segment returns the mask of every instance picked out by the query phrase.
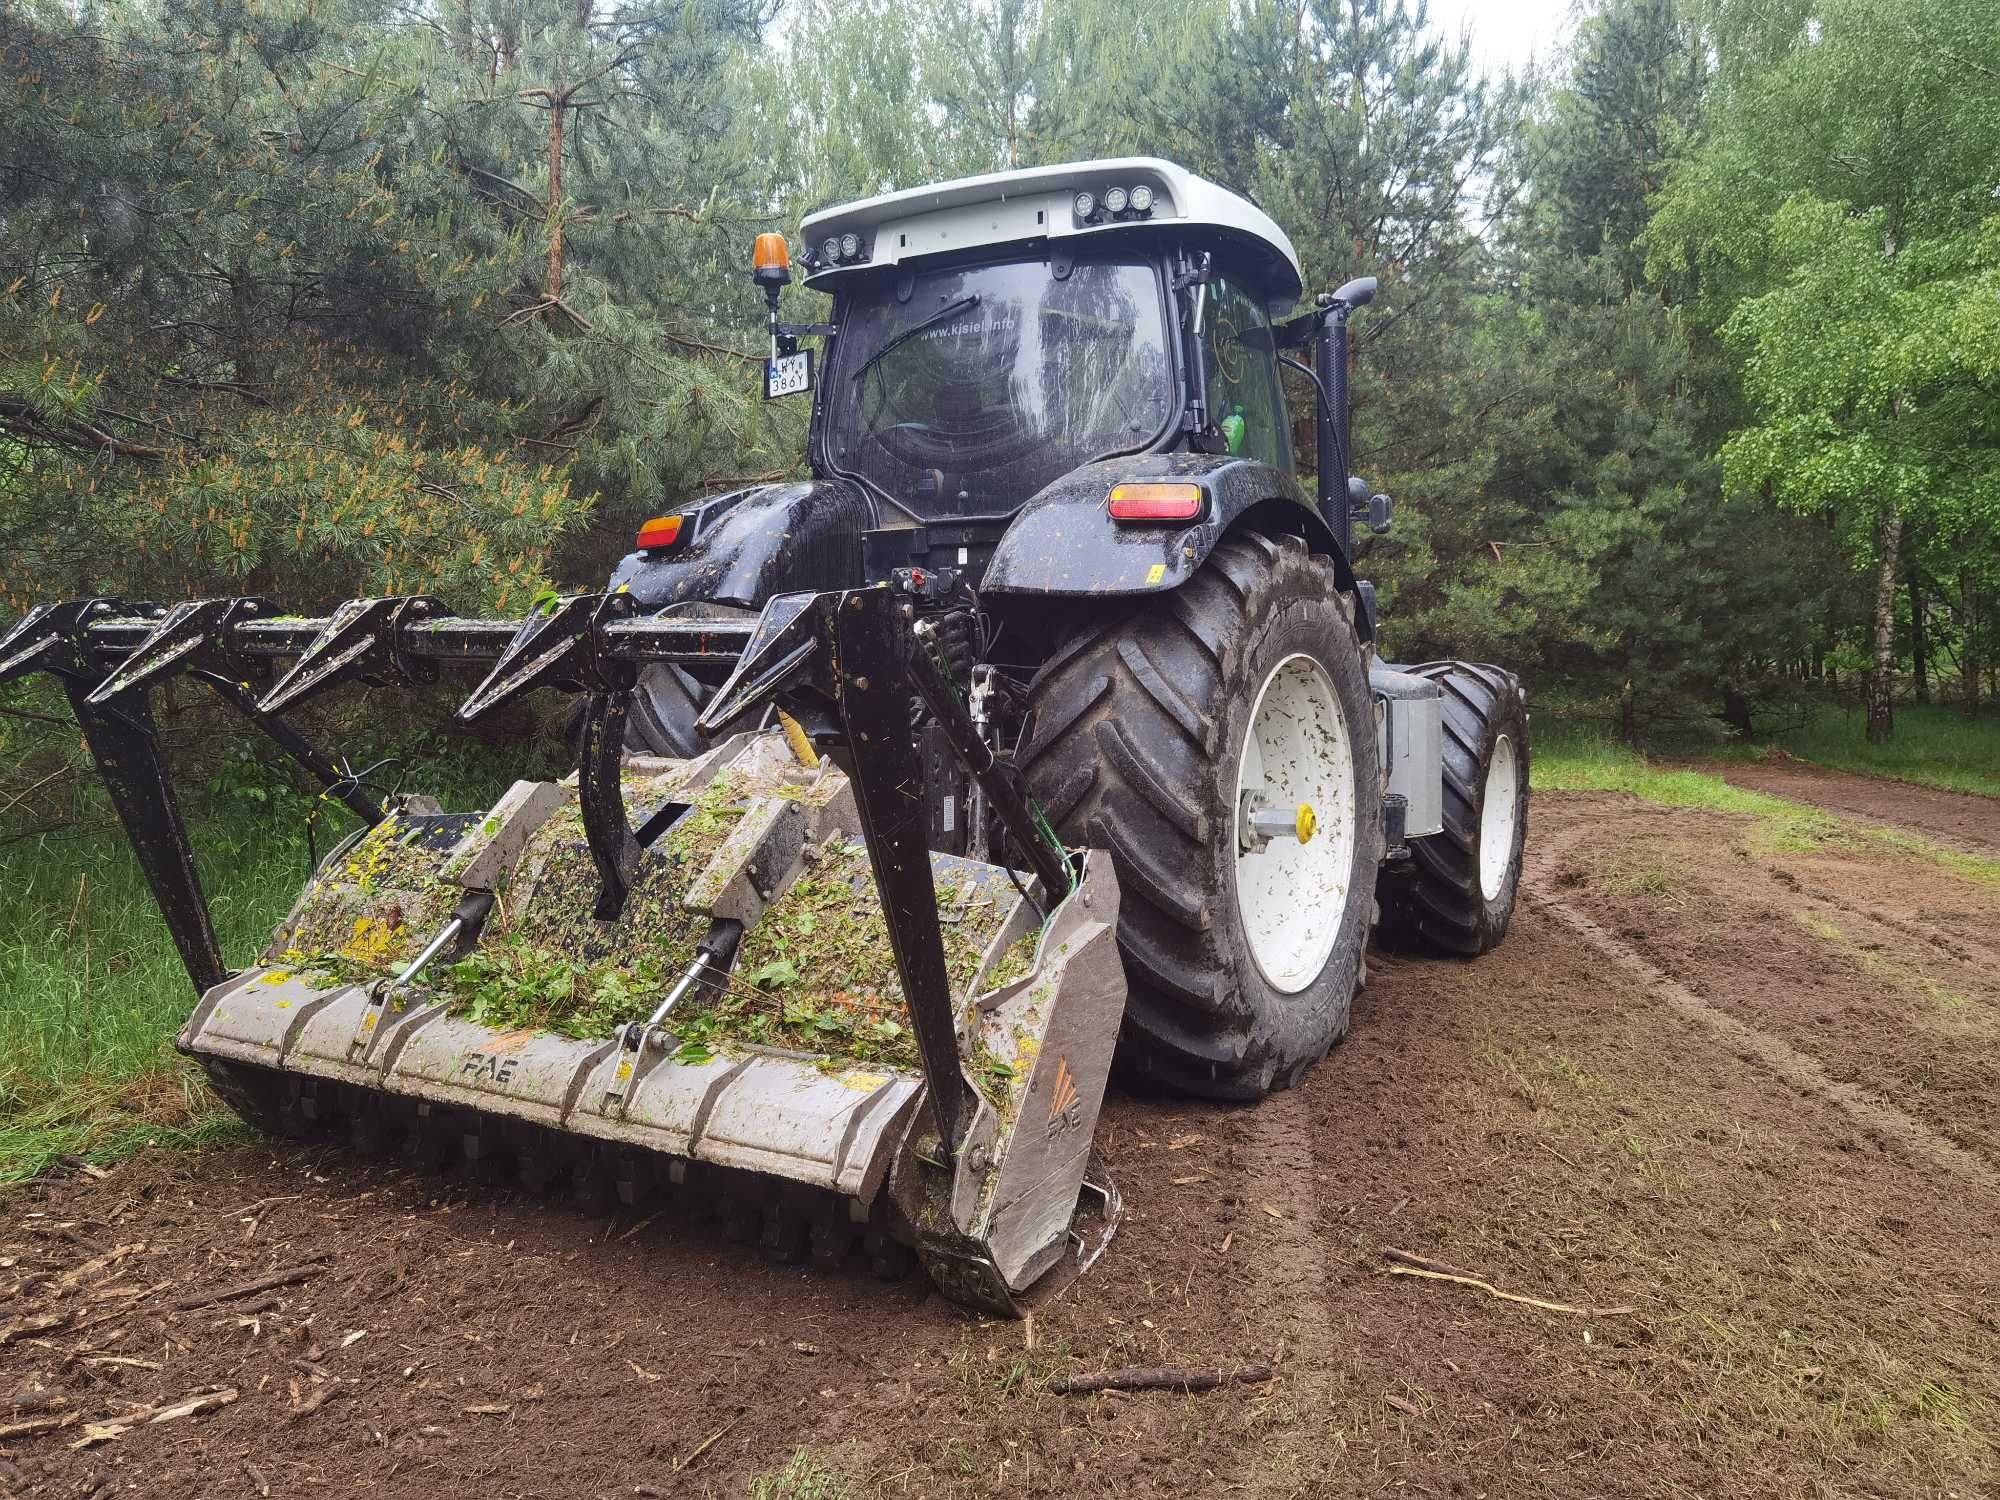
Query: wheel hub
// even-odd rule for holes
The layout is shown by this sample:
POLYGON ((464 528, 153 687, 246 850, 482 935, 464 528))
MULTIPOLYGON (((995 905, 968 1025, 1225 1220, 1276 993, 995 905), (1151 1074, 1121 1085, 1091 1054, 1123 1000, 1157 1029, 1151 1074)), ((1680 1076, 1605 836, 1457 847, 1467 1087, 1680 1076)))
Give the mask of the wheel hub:
POLYGON ((1301 993, 1317 979, 1333 950, 1348 901, 1356 832, 1357 804, 1351 740, 1340 701, 1324 665, 1301 652, 1282 660, 1264 679, 1253 706, 1240 755, 1236 802, 1236 888, 1239 913, 1254 963, 1266 981, 1282 993, 1301 993))

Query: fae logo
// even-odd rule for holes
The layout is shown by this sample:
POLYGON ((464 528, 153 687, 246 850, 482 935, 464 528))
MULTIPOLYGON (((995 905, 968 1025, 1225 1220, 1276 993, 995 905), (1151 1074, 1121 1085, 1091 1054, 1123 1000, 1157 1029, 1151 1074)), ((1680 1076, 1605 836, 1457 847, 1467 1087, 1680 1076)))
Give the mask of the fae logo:
POLYGON ((1082 1113, 1080 1097, 1066 1057, 1059 1057, 1059 1066, 1050 1100, 1047 1139, 1051 1144, 1081 1127, 1082 1113))
POLYGON ((461 1060, 461 1077, 472 1076, 500 1085, 512 1082, 519 1060, 516 1055, 535 1034, 531 1029, 502 1034, 483 1044, 464 1053, 461 1060))

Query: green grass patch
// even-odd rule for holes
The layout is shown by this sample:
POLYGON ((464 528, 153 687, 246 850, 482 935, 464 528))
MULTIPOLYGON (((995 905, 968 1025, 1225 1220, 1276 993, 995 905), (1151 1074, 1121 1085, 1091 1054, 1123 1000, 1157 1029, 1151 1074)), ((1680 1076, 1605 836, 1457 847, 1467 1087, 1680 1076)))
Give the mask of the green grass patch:
POLYGON ((1830 814, 1760 792, 1734 787, 1713 773, 1660 763, 1585 726, 1537 719, 1532 760, 1532 783, 1535 789, 1621 791, 1660 805, 1699 808, 1778 820, 1809 819, 1833 825, 1841 821, 1830 814))
POLYGON ((856 1493, 851 1481, 824 1464, 807 1450, 801 1449, 794 1453, 782 1469, 754 1478, 749 1485, 750 1500, 850 1500, 856 1493))
MULTIPOLYGON (((1882 745, 1868 742, 1862 709, 1824 704, 1800 727, 1762 737, 1761 743, 1822 766, 1945 789, 2000 797, 2000 713, 1985 713, 1974 720, 1960 709, 1931 705, 1898 705, 1895 714, 1893 739, 1882 745)), ((1724 753, 1754 758, 1758 746, 1741 746, 1724 753)))
MULTIPOLYGON (((32 1178, 66 1155, 104 1164, 148 1145, 199 1145, 242 1138, 242 1129, 207 1089, 199 1070, 173 1051, 172 1039, 196 1003, 192 987, 131 850, 100 796, 81 797, 77 828, 0 845, 0 1092, 0 1184, 32 1178)), ((241 966, 255 960, 305 884, 310 861, 305 819, 314 804, 253 766, 187 798, 186 817, 225 963, 241 966)), ((409 789, 432 789, 454 807, 479 807, 510 779, 502 757, 492 752, 433 757, 427 742, 405 755, 421 774, 412 775, 409 789)), ((322 855, 356 823, 336 806, 321 806, 315 851, 322 855)))
POLYGON ((1746 849, 1757 855, 1827 852, 1904 856, 1926 860, 1974 883, 2000 885, 2000 859, 1948 850, 1904 830, 1868 826, 1805 804, 1731 785, 1712 772, 1658 762, 1589 728, 1556 720, 1537 720, 1531 779, 1535 790, 1621 791, 1652 803, 1745 815, 1752 820, 1745 836, 1746 849))
MULTIPOLYGON (((35 1176, 64 1154, 106 1162, 145 1145, 203 1142, 229 1132, 228 1118, 170 1044, 196 997, 124 837, 114 830, 28 839, 0 850, 0 888, 9 893, 0 908, 0 1183, 35 1176)), ((304 837, 264 816, 236 814, 196 827, 199 865, 226 961, 244 964, 261 948, 305 878, 304 837)))

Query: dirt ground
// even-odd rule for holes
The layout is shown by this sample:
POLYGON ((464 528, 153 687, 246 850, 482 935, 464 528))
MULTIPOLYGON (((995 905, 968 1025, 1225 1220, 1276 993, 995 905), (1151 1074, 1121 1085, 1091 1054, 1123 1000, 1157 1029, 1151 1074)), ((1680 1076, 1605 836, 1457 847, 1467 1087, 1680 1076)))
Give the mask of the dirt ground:
MULTIPOLYGON (((265 1146, 148 1158, 0 1199, 0 1492, 58 1496, 811 1496, 1919 1496, 2000 1498, 2000 890, 1872 840, 1763 853, 1748 820, 1594 794, 1537 798, 1525 899, 1509 942, 1471 967, 1377 954, 1351 1037, 1295 1091, 1245 1110, 1115 1096, 1099 1136, 1126 1193, 1130 1216, 1102 1264, 1026 1325, 974 1321, 915 1282, 771 1266, 702 1230, 628 1213, 607 1221, 529 1196, 351 1162, 333 1148, 265 1146), (1274 1363, 1277 1379, 1204 1394, 1054 1395, 1048 1377, 1107 1365, 1274 1363), (1390 1274, 1389 1246, 1445 1263, 1552 1310, 1451 1281, 1390 1274), (800 1450, 850 1491, 767 1484, 800 1450), (304 1266, 303 1278, 261 1294, 187 1305, 253 1277, 304 1266)), ((1956 799, 1899 787, 1867 813, 1928 831, 1956 799)))
POLYGON ((1708 767, 1734 785, 1825 808, 1868 824, 1912 831, 1944 846, 1979 853, 2000 853, 2000 799, 1831 770, 1779 754, 1757 762, 1720 762, 1708 767))

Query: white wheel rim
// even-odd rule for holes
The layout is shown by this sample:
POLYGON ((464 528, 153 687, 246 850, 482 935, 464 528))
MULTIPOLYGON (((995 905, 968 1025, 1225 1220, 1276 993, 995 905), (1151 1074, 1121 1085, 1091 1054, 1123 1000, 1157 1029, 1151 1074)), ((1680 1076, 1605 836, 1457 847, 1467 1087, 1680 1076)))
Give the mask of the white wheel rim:
POLYGON ((1479 834, 1478 866, 1482 896, 1490 902, 1500 898, 1511 862, 1519 805, 1517 755, 1510 736, 1502 734, 1495 742, 1486 773, 1479 834))
POLYGON ((1333 950, 1348 902, 1356 835, 1356 794, 1350 736, 1337 693, 1323 665, 1302 652, 1283 659, 1266 678, 1253 705, 1239 760, 1235 819, 1236 889, 1239 914, 1253 960, 1264 979, 1282 994, 1300 993, 1318 978, 1333 950), (1311 808, 1311 837, 1277 836, 1251 844, 1248 817, 1255 807, 1296 815, 1301 806, 1311 808))

